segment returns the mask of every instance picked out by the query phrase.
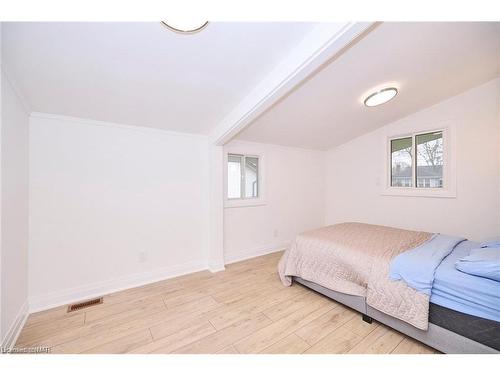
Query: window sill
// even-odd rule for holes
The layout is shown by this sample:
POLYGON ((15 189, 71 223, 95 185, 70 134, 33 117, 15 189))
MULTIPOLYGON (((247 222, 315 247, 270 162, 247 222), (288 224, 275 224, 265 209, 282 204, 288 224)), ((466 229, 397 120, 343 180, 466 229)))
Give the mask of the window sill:
POLYGON ((232 200, 226 200, 224 204, 224 208, 231 208, 244 207, 261 206, 268 205, 266 201, 262 199, 236 199, 232 200))
POLYGON ((456 191, 449 189, 423 188, 394 188, 388 187, 381 191, 380 195, 387 196, 395 196, 418 197, 441 198, 456 198, 456 191))

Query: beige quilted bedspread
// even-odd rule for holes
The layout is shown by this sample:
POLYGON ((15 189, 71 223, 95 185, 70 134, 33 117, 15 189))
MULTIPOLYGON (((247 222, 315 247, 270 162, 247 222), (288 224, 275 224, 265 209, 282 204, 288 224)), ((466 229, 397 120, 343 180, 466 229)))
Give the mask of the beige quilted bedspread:
POLYGON ((401 281, 391 281, 388 276, 391 260, 401 253, 417 246, 431 238, 431 233, 404 230, 395 228, 358 223, 342 223, 299 234, 281 259, 278 267, 281 280, 287 286, 291 285, 292 276, 297 276, 338 292, 366 297, 367 304, 387 314, 400 319, 420 329, 427 330, 428 323, 429 296, 411 288, 401 281))

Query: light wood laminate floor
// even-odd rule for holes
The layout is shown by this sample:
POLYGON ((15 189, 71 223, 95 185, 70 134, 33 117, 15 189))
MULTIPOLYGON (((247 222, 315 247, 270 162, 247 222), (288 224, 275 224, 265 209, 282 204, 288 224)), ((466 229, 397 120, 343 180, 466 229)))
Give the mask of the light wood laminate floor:
POLYGON ((377 322, 370 324, 363 322, 359 313, 296 284, 291 287, 284 287, 279 280, 276 269, 281 252, 228 265, 225 271, 213 274, 207 271, 191 274, 104 296, 103 304, 67 314, 65 306, 30 315, 16 343, 17 347, 49 346, 52 353, 215 353, 226 354, 249 353, 421 353, 430 354, 436 351, 377 322))

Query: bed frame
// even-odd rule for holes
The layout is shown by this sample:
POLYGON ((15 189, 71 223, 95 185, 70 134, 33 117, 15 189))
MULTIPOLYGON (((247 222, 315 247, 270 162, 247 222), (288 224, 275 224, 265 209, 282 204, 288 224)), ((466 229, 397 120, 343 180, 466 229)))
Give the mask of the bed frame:
POLYGON ((420 330, 407 323, 379 311, 367 305, 365 297, 350 295, 331 290, 312 282, 297 277, 293 277, 294 281, 347 306, 361 313, 364 321, 370 323, 375 320, 423 343, 441 352, 451 354, 473 354, 500 353, 499 351, 451 331, 431 323, 427 331, 420 330))

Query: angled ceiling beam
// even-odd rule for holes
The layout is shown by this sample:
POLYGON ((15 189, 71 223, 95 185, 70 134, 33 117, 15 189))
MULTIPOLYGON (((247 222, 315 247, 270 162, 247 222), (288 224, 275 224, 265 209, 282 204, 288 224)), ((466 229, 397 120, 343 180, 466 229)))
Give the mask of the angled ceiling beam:
POLYGON ((331 60, 358 37, 375 25, 371 22, 351 22, 349 23, 322 23, 311 30, 284 58, 221 122, 210 135, 210 139, 214 145, 223 145, 228 142, 260 115, 311 75, 324 64, 331 60))

